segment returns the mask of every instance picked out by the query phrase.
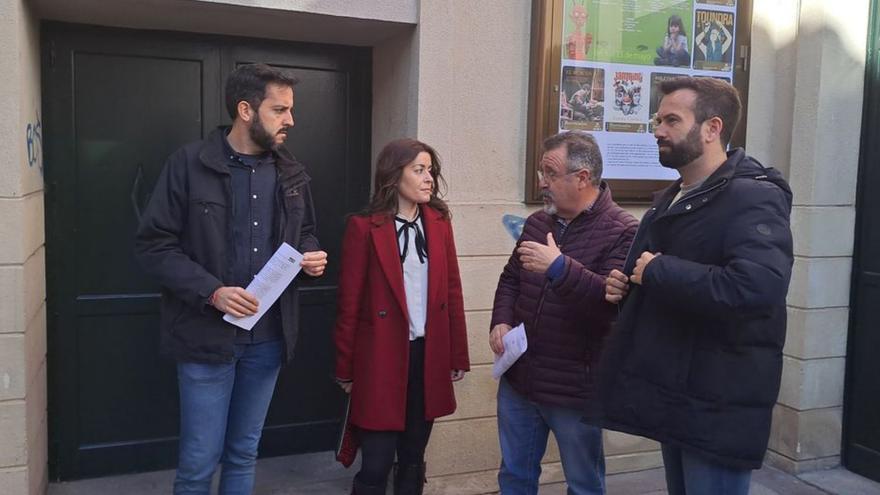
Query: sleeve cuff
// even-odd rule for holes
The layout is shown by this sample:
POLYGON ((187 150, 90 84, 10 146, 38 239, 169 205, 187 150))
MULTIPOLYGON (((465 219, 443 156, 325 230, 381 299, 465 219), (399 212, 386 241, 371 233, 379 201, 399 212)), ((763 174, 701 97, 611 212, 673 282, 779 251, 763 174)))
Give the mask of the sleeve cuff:
POLYGON ((551 264, 548 268, 546 272, 546 276, 552 281, 558 278, 563 274, 564 266, 564 255, 560 254, 551 264))

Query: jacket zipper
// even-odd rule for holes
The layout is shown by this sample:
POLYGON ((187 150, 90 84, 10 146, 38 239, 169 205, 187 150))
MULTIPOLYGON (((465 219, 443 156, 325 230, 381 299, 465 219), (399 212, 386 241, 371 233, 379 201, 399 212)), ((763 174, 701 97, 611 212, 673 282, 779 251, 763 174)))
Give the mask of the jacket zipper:
MULTIPOLYGON (((537 307, 535 317, 533 321, 533 326, 534 332, 537 332, 546 296, 546 292, 551 280, 546 278, 546 273, 545 275, 545 280, 542 285, 540 298, 537 307)), ((564 243, 564 239, 569 231, 574 220, 573 220, 567 226, 565 231, 558 241, 557 246, 560 250, 560 254, 562 254, 562 248, 564 243)), ((531 383, 530 376, 527 376, 526 383, 527 387, 528 387, 526 396, 529 397, 531 392, 531 383)), ((531 367, 527 368, 528 375, 531 375, 531 367)))
MULTIPOLYGON (((546 278, 546 273, 545 275, 545 280, 542 286, 540 299, 539 300, 533 325, 535 329, 537 329, 541 314, 543 309, 543 305, 545 300, 546 294, 547 289, 550 283, 550 280, 546 278)), ((571 221, 557 243, 561 256, 564 242, 564 239, 567 235, 571 226, 571 221)))

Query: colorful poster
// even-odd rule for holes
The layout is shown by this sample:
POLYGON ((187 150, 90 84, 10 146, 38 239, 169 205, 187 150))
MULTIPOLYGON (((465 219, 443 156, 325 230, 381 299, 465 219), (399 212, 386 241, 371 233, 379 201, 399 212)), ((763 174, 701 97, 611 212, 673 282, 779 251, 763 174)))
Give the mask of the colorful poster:
POLYGON ((642 101, 644 77, 643 72, 615 71, 610 82, 613 98, 605 129, 609 132, 622 132, 643 133, 647 131, 648 117, 648 108, 642 101))
POLYGON ((563 72, 560 96, 560 129, 573 130, 601 131, 603 127, 604 110, 604 70, 600 68, 567 67, 563 67, 563 72))
POLYGON ((694 38, 694 69, 698 69, 729 72, 732 67, 734 16, 732 12, 697 9, 695 13, 695 25, 698 31, 694 38))
MULTIPOLYGON (((655 59, 664 57, 664 46, 680 48, 686 53, 689 45, 687 35, 692 25, 693 2, 689 0, 570 0, 566 2, 563 47, 563 58, 578 60, 636 65, 655 65, 655 59)), ((676 61, 685 61, 685 55, 678 51, 676 61)), ((689 66, 689 56, 686 61, 675 65, 689 66)))
POLYGON ((591 132, 601 148, 605 165, 603 177, 613 179, 675 179, 675 171, 660 166, 652 119, 657 113, 661 97, 658 85, 664 80, 680 76, 712 77, 732 82, 734 63, 736 0, 564 0, 559 95, 559 130, 578 130, 591 132))

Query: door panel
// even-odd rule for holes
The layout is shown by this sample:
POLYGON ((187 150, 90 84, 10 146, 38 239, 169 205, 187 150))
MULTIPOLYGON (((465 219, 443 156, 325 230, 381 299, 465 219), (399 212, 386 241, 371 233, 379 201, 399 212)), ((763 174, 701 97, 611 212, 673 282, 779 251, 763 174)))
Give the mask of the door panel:
POLYGON ((860 165, 858 183, 856 229, 847 359, 847 375, 844 408, 843 461, 847 468, 864 476, 880 481, 880 361, 876 357, 880 344, 880 273, 880 259, 876 255, 880 250, 880 196, 876 192, 880 185, 880 170, 877 166, 880 161, 880 53, 877 49, 880 44, 880 21, 877 2, 872 2, 865 86, 860 165))
MULTIPOLYGON (((78 294, 125 294, 155 291, 154 284, 145 278, 134 262, 131 249, 122 249, 120 233, 133 234, 138 222, 136 209, 142 209, 166 158, 182 143, 202 138, 203 122, 201 94, 203 73, 201 61, 86 53, 76 53, 74 57, 74 129, 76 142, 75 175, 76 184, 77 268, 76 285, 78 294)), ((125 247, 133 245, 130 237, 124 239, 125 247)))
MULTIPOLYGON (((182 145, 202 138, 216 126, 227 123, 222 96, 223 81, 238 61, 259 61, 267 59, 303 80, 295 90, 295 127, 288 146, 309 169, 318 213, 319 239, 337 261, 344 215, 365 203, 369 179, 369 50, 156 32, 144 32, 49 23, 44 26, 44 105, 46 133, 47 276, 48 282, 50 403, 50 466, 52 479, 66 479, 174 467, 177 454, 178 402, 174 362, 158 357, 158 287, 136 265, 131 251, 137 223, 167 156, 182 145)), ((330 333, 335 314, 336 265, 323 278, 303 284, 301 338, 292 365, 283 370, 267 423, 262 455, 279 455, 332 449, 341 410, 341 393, 332 381, 333 351, 330 333)))

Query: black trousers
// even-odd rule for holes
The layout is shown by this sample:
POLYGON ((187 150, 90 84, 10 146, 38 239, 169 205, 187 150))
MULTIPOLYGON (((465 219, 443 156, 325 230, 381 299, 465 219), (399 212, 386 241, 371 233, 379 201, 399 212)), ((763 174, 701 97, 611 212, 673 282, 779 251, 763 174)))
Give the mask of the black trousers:
POLYGON ((405 431, 381 431, 360 429, 359 434, 362 462, 361 470, 356 476, 360 482, 373 486, 383 485, 387 479, 396 455, 399 465, 421 465, 424 461, 424 454, 434 422, 425 420, 424 367, 424 339, 420 338, 410 342, 410 351, 407 390, 405 431))

